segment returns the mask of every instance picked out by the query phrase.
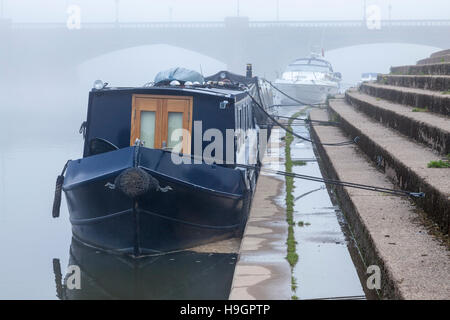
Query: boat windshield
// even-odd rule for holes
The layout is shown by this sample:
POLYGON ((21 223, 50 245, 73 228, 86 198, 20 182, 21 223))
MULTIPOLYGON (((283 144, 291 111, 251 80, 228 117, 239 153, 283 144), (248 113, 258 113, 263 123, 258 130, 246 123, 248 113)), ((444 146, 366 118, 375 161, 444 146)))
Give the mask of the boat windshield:
POLYGON ((310 59, 300 59, 302 60, 297 60, 296 62, 289 65, 286 70, 288 72, 313 72, 332 73, 333 71, 331 65, 327 62, 322 60, 310 59))

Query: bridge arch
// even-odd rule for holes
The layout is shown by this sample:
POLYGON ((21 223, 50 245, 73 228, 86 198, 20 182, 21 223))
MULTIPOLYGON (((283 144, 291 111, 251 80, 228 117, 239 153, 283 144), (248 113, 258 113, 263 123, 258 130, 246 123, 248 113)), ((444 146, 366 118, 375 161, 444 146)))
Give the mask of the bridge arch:
POLYGON ((327 51, 357 45, 385 42, 394 43, 412 43, 446 49, 450 47, 450 21, 382 21, 380 30, 369 30, 362 21, 305 21, 255 22, 242 19, 235 21, 195 23, 152 23, 84 24, 80 30, 68 30, 64 24, 37 25, 13 24, 0 30, 6 40, 0 44, 0 51, 10 51, 9 56, 25 58, 20 60, 45 70, 50 66, 58 65, 61 69, 76 65, 100 55, 119 50, 138 46, 164 43, 200 53, 226 63, 229 70, 242 73, 246 63, 253 63, 255 73, 271 78, 275 77, 275 72, 297 57, 309 54, 309 48, 313 45, 323 46, 327 51))
POLYGON ((112 85, 127 86, 143 85, 145 83, 153 80, 156 73, 162 70, 174 67, 183 67, 195 70, 204 74, 209 75, 215 73, 219 69, 226 69, 225 63, 201 53, 175 46, 160 43, 160 44, 145 45, 135 46, 113 51, 99 55, 81 62, 77 68, 78 76, 83 82, 101 79, 108 82, 112 85))
POLYGON ((385 73, 389 72, 391 66, 399 65, 414 64, 419 60, 430 55, 430 54, 439 50, 439 47, 419 45, 412 43, 399 43, 381 42, 383 43, 364 44, 340 48, 326 51, 325 56, 333 65, 334 69, 342 73, 344 84, 354 84, 359 81, 362 73, 367 72, 374 72, 385 73))

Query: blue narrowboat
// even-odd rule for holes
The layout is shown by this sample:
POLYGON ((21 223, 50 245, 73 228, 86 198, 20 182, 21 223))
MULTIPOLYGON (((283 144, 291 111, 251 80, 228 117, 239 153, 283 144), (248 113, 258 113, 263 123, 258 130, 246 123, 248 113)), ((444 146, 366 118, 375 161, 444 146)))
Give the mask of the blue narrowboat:
POLYGON ((161 74, 159 80, 141 87, 125 88, 111 88, 98 80, 90 93, 87 117, 80 130, 85 138, 83 158, 67 162, 62 175, 58 177, 53 216, 58 217, 62 189, 65 194, 70 215, 73 237, 86 245, 110 251, 119 252, 136 257, 180 250, 241 235, 245 227, 258 175, 259 159, 270 131, 260 109, 271 97, 270 93, 260 90, 261 82, 258 78, 238 76, 225 71, 219 73, 208 80, 197 74, 180 69, 161 74))

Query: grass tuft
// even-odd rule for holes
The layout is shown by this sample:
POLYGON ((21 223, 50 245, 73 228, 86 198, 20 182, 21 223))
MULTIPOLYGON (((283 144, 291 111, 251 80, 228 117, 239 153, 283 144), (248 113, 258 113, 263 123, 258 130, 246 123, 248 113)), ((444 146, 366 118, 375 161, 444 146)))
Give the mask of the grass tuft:
POLYGON ((450 161, 439 160, 437 161, 430 161, 427 166, 429 168, 450 168, 450 161))
POLYGON ((295 160, 297 161, 292 161, 292 165, 295 166, 305 166, 306 164, 306 162, 301 160, 295 160))
POLYGON ((428 108, 421 108, 415 107, 417 108, 413 108, 412 111, 413 112, 428 112, 428 108))
POLYGON ((294 276, 291 276, 291 287, 292 291, 294 291, 295 292, 297 288, 297 284, 296 280, 294 276))
MULTIPOLYGON (((293 191, 295 187, 293 177, 285 176, 286 196, 285 200, 286 204, 286 220, 288 224, 288 235, 286 243, 287 245, 287 254, 286 258, 291 267, 291 272, 297 263, 300 258, 296 252, 296 246, 297 242, 295 240, 294 229, 295 223, 293 218, 294 208, 294 200, 293 191)), ((286 132, 285 141, 285 171, 292 174, 292 169, 294 165, 306 165, 299 161, 292 161, 291 154, 291 145, 294 139, 293 135, 289 132, 286 132)), ((291 125, 294 119, 301 115, 304 112, 298 112, 291 116, 288 125, 288 127, 291 131, 292 129, 291 125)), ((295 291, 297 287, 296 280, 292 275, 291 280, 291 286, 293 291, 295 291)))

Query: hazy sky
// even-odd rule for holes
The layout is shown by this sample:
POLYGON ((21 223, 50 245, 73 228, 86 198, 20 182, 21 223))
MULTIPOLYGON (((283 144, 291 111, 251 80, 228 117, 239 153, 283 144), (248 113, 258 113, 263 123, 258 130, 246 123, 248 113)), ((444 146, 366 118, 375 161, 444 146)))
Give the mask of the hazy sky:
MULTIPOLYGON (((275 20, 277 16, 277 2, 279 6, 279 20, 360 20, 363 16, 364 0, 208 0, 119 0, 120 21, 125 22, 142 21, 182 21, 220 21, 229 16, 237 16, 238 1, 240 16, 247 16, 252 20, 275 20)), ((201 52, 194 53, 180 48, 170 47, 162 44, 150 45, 127 49, 109 53, 86 62, 79 66, 81 82, 87 86, 91 85, 93 79, 106 79, 115 84, 126 85, 137 85, 151 80, 158 71, 174 66, 182 66, 198 70, 200 63, 207 74, 227 67, 223 63, 202 55, 201 52), (143 70, 141 61, 154 61, 143 70)), ((440 49, 409 44, 374 44, 363 46, 344 48, 326 53, 326 58, 332 62, 336 70, 342 72, 345 82, 354 83, 358 81, 362 72, 388 72, 391 65, 412 64, 440 49)), ((68 16, 67 10, 70 5, 78 5, 81 9, 81 22, 111 22, 115 20, 116 0, 3 0, 3 16, 18 22, 65 22, 68 16)), ((380 7, 383 19, 388 19, 391 5, 391 19, 450 19, 450 0, 367 0, 367 6, 376 5, 380 7)))
MULTIPOLYGON (((202 21, 214 21, 221 20, 227 16, 237 15, 238 1, 240 15, 249 17, 253 20, 275 20, 277 16, 277 0, 152 0, 119 0, 120 14, 120 21, 166 21, 170 19, 181 21, 197 20, 202 21)), ((115 21, 115 0, 3 0, 3 16, 18 22, 64 22, 67 16, 66 9, 71 4, 79 5, 82 10, 82 21, 90 22, 115 21)), ((363 6, 364 0, 279 0, 279 20, 360 19, 363 15, 363 6)), ((384 19, 388 19, 390 4, 392 19, 450 19, 450 0, 367 0, 367 5, 379 5, 384 19)))

